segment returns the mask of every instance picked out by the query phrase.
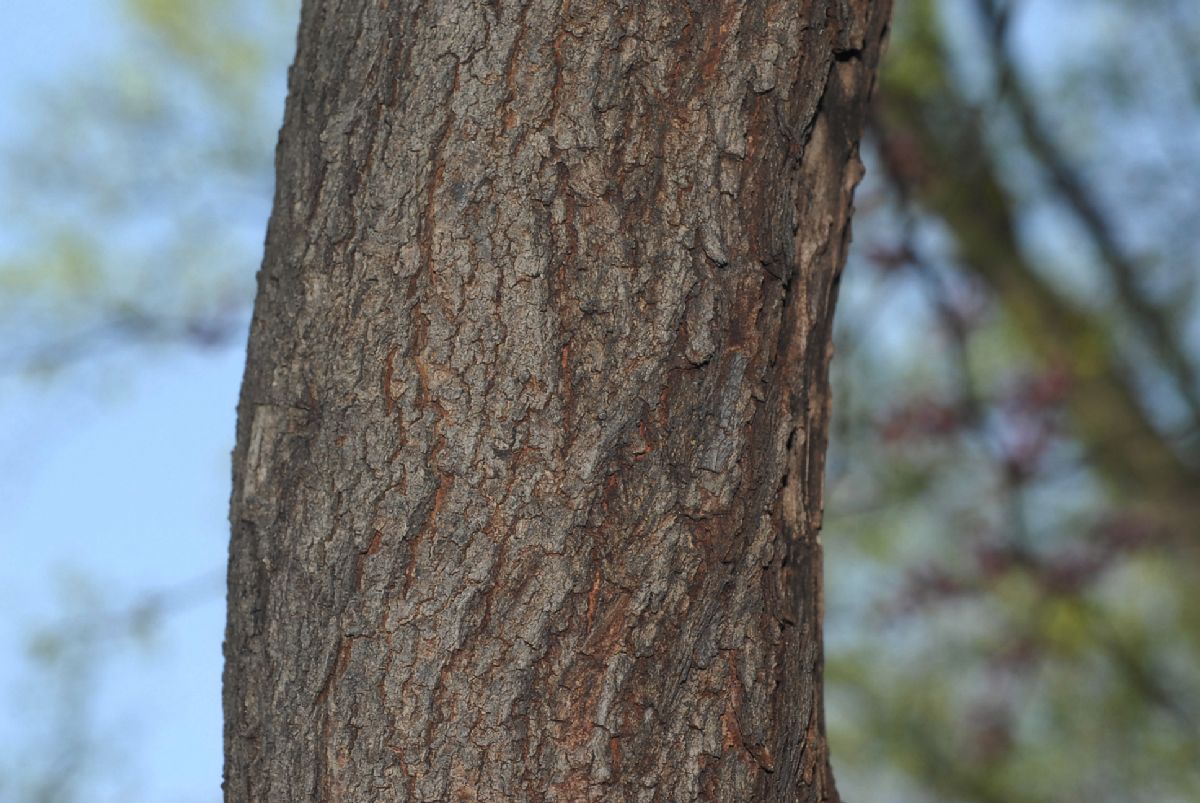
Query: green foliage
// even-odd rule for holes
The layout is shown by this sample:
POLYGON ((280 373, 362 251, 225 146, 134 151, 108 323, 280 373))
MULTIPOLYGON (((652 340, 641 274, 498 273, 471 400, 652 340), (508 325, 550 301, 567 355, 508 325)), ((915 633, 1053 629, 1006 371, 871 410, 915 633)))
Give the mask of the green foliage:
POLYGON ((184 0, 131 0, 123 5, 129 22, 119 48, 104 65, 61 86, 44 87, 31 102, 28 129, 0 163, 8 192, 0 201, 6 224, 0 258, 0 370, 55 367, 121 343, 212 343, 243 331, 272 183, 271 150, 282 113, 283 65, 290 54, 296 2, 245 3, 184 0))

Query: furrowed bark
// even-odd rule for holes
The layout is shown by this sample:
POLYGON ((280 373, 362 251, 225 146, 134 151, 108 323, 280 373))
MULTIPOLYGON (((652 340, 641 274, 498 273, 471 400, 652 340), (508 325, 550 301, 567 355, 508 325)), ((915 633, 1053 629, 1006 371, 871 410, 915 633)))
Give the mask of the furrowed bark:
POLYGON ((820 509, 829 397, 830 322, 859 169, 857 143, 886 21, 887 2, 521 3, 451 0, 423 3, 305 1, 277 165, 278 185, 253 321, 235 448, 225 685, 227 801, 508 800, 835 801, 822 722, 820 509))

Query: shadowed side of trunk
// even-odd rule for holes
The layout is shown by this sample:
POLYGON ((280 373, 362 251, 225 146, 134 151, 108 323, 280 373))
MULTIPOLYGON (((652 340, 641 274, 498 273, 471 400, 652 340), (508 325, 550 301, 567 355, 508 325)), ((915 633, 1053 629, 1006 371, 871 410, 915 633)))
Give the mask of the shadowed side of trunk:
POLYGON ((277 168, 278 188, 259 285, 235 449, 226 677, 226 800, 835 800, 822 723, 819 523, 828 402, 829 328, 858 167, 856 149, 888 5, 862 0, 751 3, 447 2, 417 3, 305 2, 277 168))

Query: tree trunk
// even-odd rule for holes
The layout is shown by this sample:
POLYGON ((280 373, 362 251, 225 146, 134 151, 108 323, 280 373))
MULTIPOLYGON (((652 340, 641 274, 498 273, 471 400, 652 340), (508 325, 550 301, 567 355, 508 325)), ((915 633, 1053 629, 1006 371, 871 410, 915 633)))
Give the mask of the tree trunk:
POLYGON ((820 543, 821 490, 829 399, 830 322, 859 166, 855 151, 886 20, 887 1, 665 3, 453 0, 423 4, 305 1, 277 165, 278 181, 240 402, 234 480, 224 703, 227 801, 836 800, 823 732, 820 543))

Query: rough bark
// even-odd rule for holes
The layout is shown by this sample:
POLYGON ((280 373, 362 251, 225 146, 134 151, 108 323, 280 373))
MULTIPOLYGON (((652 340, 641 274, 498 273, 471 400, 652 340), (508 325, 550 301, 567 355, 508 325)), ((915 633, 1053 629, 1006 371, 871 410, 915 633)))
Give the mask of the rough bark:
POLYGON ((530 2, 305 2, 277 162, 278 186, 254 315, 235 449, 225 686, 227 801, 670 800, 836 801, 822 726, 820 512, 829 392, 830 323, 859 165, 855 150, 886 20, 887 2, 530 2))

